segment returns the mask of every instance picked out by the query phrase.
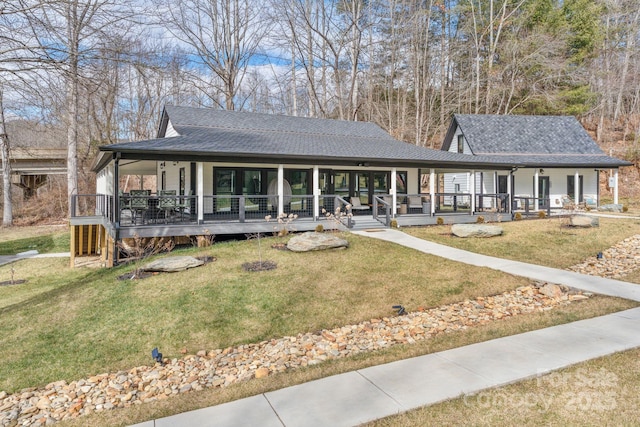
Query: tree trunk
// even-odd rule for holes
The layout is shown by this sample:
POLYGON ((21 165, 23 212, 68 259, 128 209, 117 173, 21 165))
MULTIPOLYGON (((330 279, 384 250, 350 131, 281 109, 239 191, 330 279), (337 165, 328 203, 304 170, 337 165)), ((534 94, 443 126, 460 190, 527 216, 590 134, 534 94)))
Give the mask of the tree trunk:
POLYGON ((78 6, 77 1, 72 1, 67 4, 67 33, 69 61, 69 68, 66 76, 67 92, 67 123, 68 127, 67 132, 67 190, 69 206, 69 216, 73 211, 72 200, 72 196, 77 194, 78 179, 77 160, 78 130, 79 123, 78 116, 79 80, 78 70, 79 52, 78 6))
POLYGON ((3 90, 0 86, 0 152, 3 169, 3 174, 2 178, 3 184, 3 227, 9 227, 13 225, 12 206, 11 179, 11 165, 9 160, 10 150, 9 138, 6 131, 3 101, 3 90))

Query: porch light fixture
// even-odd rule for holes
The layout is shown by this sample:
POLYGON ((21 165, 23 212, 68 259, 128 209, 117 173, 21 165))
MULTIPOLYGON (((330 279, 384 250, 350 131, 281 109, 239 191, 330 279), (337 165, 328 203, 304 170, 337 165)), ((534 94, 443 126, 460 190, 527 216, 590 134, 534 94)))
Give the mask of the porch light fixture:
POLYGON ((544 169, 540 168, 542 169, 539 169, 539 173, 542 174, 544 174, 544 169))
POLYGON ((357 165, 357 166, 362 167, 368 167, 369 165, 368 163, 364 162, 359 162, 357 165))
POLYGON ((162 171, 165 167, 165 162, 161 162, 159 165, 159 166, 162 171))

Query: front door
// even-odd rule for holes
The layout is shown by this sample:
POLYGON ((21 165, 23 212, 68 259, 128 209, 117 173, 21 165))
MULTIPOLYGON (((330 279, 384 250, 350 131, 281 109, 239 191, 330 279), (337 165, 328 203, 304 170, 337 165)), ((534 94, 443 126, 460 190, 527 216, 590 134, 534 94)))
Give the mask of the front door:
POLYGON ((538 189, 539 205, 539 209, 549 209, 549 185, 550 181, 548 176, 540 176, 538 179, 538 189))

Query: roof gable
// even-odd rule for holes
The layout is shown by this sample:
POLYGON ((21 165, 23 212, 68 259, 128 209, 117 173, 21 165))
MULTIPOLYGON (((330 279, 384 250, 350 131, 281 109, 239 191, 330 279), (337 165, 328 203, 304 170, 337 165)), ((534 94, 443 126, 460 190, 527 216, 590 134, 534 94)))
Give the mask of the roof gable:
MULTIPOLYGON (((460 115, 456 114, 452 126, 458 126, 474 154, 481 155, 510 154, 523 154, 546 155, 552 154, 565 155, 583 154, 588 155, 603 155, 602 150, 575 118, 571 116, 518 116, 496 115, 460 115)), ((445 139, 445 144, 449 147, 453 141, 445 139)))

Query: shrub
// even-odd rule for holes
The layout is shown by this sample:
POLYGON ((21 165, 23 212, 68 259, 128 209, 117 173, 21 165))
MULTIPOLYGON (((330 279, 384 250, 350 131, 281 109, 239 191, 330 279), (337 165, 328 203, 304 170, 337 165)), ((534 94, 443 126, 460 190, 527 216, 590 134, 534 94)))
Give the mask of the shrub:
POLYGON ((437 225, 443 225, 444 223, 444 219, 442 217, 438 217, 436 221, 437 225))
POLYGON ((514 220, 516 220, 517 221, 522 220, 522 214, 520 212, 516 212, 514 216, 514 220))
POLYGON ((393 228, 398 228, 398 223, 396 219, 392 219, 390 222, 390 227, 393 228))
POLYGON ((476 223, 483 223, 485 222, 485 218, 482 216, 478 216, 476 219, 476 223))
POLYGON ((538 212, 538 216, 540 219, 544 219, 546 216, 546 212, 542 211, 540 211, 538 212))
POLYGON ((318 224, 315 228, 315 232, 320 233, 322 233, 324 230, 324 228, 322 224, 318 224))
POLYGON ((627 205, 623 205, 622 210, 622 212, 626 213, 627 211, 628 213, 628 207, 627 205))

